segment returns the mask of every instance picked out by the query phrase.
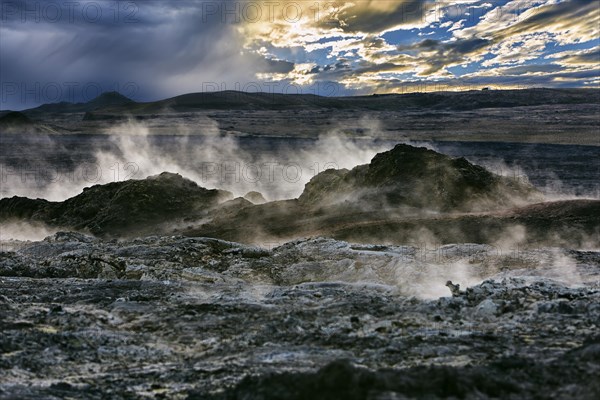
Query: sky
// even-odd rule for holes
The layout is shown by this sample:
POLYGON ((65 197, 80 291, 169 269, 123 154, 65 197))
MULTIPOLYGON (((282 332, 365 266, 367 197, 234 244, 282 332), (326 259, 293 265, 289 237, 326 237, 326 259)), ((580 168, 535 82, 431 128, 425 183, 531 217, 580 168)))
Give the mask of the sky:
POLYGON ((455 90, 545 87, 600 87, 600 0, 457 0, 448 2, 435 0, 271 1, 138 0, 134 1, 74 0, 0 0, 0 109, 26 109, 43 103, 88 101, 103 92, 116 90, 137 101, 151 101, 186 93, 232 90, 290 93, 308 93, 329 96, 455 90))

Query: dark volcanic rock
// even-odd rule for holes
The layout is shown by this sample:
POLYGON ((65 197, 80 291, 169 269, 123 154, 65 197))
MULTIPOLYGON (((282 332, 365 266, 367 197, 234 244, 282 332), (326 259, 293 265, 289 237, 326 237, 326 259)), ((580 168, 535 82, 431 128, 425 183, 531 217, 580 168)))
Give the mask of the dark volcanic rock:
POLYGON ((505 271, 504 264, 513 255, 496 253, 492 246, 469 244, 444 246, 442 259, 438 251, 396 246, 353 244, 326 239, 295 241, 268 250, 215 239, 160 236, 108 241, 65 231, 38 242, 24 243, 20 250, 0 252, 0 398, 96 398, 100 399, 175 398, 208 399, 493 399, 597 399, 600 388, 598 380, 600 345, 597 326, 600 315, 600 253, 557 249, 529 249, 520 256, 537 260, 505 271), (450 278, 464 289, 454 298, 443 284, 450 278), (487 278, 481 282, 473 273, 487 278))
POLYGON ((493 244, 513 235, 515 229, 523 232, 529 243, 579 248, 592 246, 597 241, 600 224, 598 200, 573 200, 533 204, 543 200, 543 195, 526 181, 497 175, 462 158, 455 159, 424 148, 398 144, 393 150, 376 155, 370 164, 356 167, 350 171, 329 169, 319 174, 311 180, 298 200, 279 201, 235 209, 214 216, 212 220, 201 225, 190 226, 179 232, 187 236, 209 236, 228 240, 255 243, 266 240, 275 241, 319 235, 357 242, 409 244, 417 240, 432 240, 438 243, 471 242, 493 244))
POLYGON ((0 200, 0 217, 4 220, 14 219, 23 217, 44 222, 50 225, 71 227, 78 230, 86 230, 97 235, 103 235, 109 233, 118 235, 142 231, 158 224, 169 222, 188 216, 201 213, 232 197, 229 192, 202 188, 195 183, 179 175, 166 172, 143 180, 131 180, 100 185, 84 189, 83 193, 59 203, 14 197, 0 200))
MULTIPOLYGON (((328 169, 318 174, 306 185, 304 190, 299 199, 300 202, 304 204, 317 204, 325 202, 332 202, 335 198, 335 194, 343 191, 348 193, 351 189, 346 180, 350 171, 346 169, 334 170, 336 169, 328 169)), ((360 166, 354 169, 365 169, 366 166, 360 166)))
MULTIPOLYGON (((455 367, 441 366, 419 367, 401 370, 385 369, 376 371, 354 366, 349 362, 344 360, 334 361, 314 373, 295 373, 287 372, 256 377, 248 377, 243 380, 233 389, 225 393, 213 397, 213 399, 232 400, 236 399, 255 400, 285 399, 290 400, 343 398, 349 400, 413 398, 441 399, 456 398, 551 398, 567 384, 582 398, 594 398, 600 394, 600 385, 593 383, 592 372, 575 366, 577 362, 576 353, 586 351, 594 345, 584 345, 554 362, 545 364, 518 357, 509 357, 481 367, 455 367)), ((191 394, 188 399, 202 398, 191 394)))
POLYGON ((115 233, 138 229, 146 226, 169 221, 202 212, 217 205, 232 196, 229 192, 202 188, 192 181, 184 178, 179 174, 165 173, 142 180, 132 180, 104 185, 98 185, 85 189, 83 193, 60 204, 52 214, 58 225, 73 226, 77 229, 88 229, 95 234, 101 234, 107 231, 115 233))
POLYGON ((18 219, 29 220, 37 220, 44 221, 46 218, 46 213, 53 203, 43 199, 32 199, 15 196, 11 198, 4 198, 0 200, 0 220, 18 219))
POLYGON ((426 218, 418 217, 390 218, 384 220, 384 216, 354 215, 354 223, 330 224, 331 229, 321 234, 344 240, 371 243, 391 242, 401 244, 414 242, 424 231, 440 243, 462 242, 467 243, 476 242, 493 244, 507 237, 514 237, 515 229, 524 233, 523 239, 526 243, 548 246, 561 246, 577 248, 597 248, 600 241, 600 200, 572 200, 557 202, 543 203, 512 209, 508 211, 457 215, 451 213, 426 218))
POLYGON ((117 92, 113 91, 114 92, 106 92, 97 97, 84 105, 85 113, 82 120, 85 121, 115 121, 127 119, 128 117, 124 115, 116 115, 104 114, 100 111, 100 113, 96 112, 99 110, 109 110, 115 108, 130 106, 136 104, 134 101, 117 92))
POLYGON ((479 166, 472 164, 463 158, 455 159, 425 148, 399 144, 390 151, 377 154, 368 165, 362 165, 350 170, 326 171, 314 177, 306 186, 299 200, 302 204, 319 206, 346 201, 352 203, 359 203, 369 208, 375 209, 384 206, 396 207, 403 205, 434 210, 447 211, 455 210, 466 211, 492 209, 504 206, 512 206, 541 199, 541 194, 532 186, 521 181, 496 175, 479 166))

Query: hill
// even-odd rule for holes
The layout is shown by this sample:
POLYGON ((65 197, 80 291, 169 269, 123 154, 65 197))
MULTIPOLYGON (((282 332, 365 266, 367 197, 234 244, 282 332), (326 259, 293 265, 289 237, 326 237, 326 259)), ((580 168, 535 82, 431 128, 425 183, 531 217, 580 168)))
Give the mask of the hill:
POLYGON ((82 193, 63 202, 51 202, 41 199, 36 200, 20 197, 5 198, 0 200, 0 220, 18 219, 43 222, 49 225, 66 227, 90 232, 97 235, 119 235, 143 230, 150 226, 155 227, 163 223, 187 216, 203 212, 232 197, 229 192, 202 188, 195 183, 176 174, 163 173, 143 180, 131 180, 93 186, 85 189, 82 193))
POLYGON ((356 167, 351 170, 328 170, 316 176, 308 183, 299 199, 301 205, 322 206, 343 202, 369 209, 378 209, 385 207, 407 206, 438 211, 471 211, 479 209, 492 209, 530 202, 534 199, 542 200, 541 194, 532 186, 520 181, 496 175, 479 166, 470 163, 464 158, 453 158, 422 147, 398 144, 392 150, 377 154, 369 164, 356 167))
POLYGON ((2 116, 0 119, 0 127, 25 126, 34 125, 34 122, 23 113, 14 111, 10 111, 2 116))
POLYGON ((61 128, 34 120, 30 118, 22 112, 10 111, 0 117, 0 133, 14 134, 31 133, 57 133, 63 130, 61 128))
POLYGON ((309 94, 252 93, 232 91, 197 93, 191 93, 152 102, 136 102, 116 92, 107 92, 86 103, 57 103, 47 104, 24 111, 26 114, 87 112, 87 120, 103 119, 103 114, 135 114, 179 112, 202 110, 260 110, 315 109, 392 111, 404 109, 461 110, 472 110, 484 108, 498 108, 558 104, 587 104, 600 103, 600 90, 592 89, 543 89, 507 90, 498 90, 396 94, 338 97, 326 97, 309 94))
POLYGON ((88 102, 82 103, 74 103, 66 102, 50 103, 44 104, 38 107, 23 111, 23 113, 30 115, 49 113, 71 113, 88 112, 96 110, 107 109, 114 107, 123 107, 135 103, 134 101, 115 91, 103 93, 88 102))

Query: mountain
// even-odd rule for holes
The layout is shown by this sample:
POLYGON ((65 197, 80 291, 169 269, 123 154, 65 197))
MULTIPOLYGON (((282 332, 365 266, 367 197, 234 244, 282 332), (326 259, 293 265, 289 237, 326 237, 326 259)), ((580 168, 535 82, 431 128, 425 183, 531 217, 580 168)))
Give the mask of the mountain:
POLYGON ((103 93, 94 99, 85 104, 92 109, 96 109, 106 107, 122 106, 132 104, 136 102, 119 93, 114 91, 103 93))

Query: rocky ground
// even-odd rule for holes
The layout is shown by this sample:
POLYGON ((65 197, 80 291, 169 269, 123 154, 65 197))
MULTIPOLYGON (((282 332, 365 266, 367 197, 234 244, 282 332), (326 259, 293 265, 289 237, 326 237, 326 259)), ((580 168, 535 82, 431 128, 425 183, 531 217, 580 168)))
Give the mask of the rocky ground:
POLYGON ((76 233, 58 233, 39 242, 4 242, 0 260, 0 398, 151 398, 264 399, 549 398, 595 399, 599 397, 600 347, 600 252, 545 248, 503 250, 487 245, 465 244, 426 248, 411 246, 360 245, 328 239, 314 238, 261 248, 213 239, 182 237, 149 237, 124 241, 102 240, 76 233), (456 282, 463 287, 450 293, 456 282))

